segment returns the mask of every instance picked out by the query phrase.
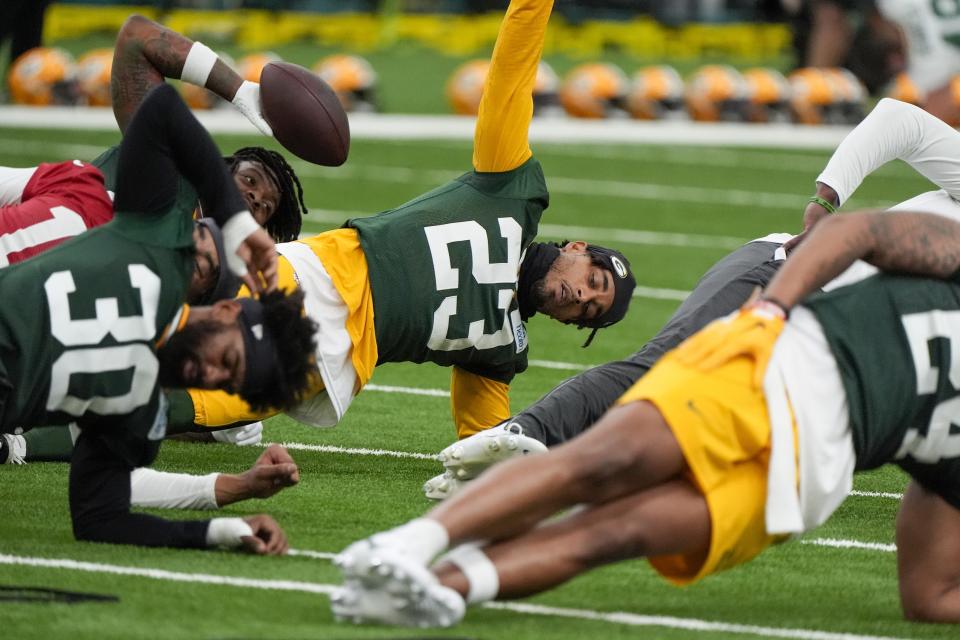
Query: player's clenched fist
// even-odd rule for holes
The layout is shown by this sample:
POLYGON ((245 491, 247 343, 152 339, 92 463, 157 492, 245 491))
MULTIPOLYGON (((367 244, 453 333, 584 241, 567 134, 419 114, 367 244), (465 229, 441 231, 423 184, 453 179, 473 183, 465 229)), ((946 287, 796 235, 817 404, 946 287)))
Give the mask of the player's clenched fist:
POLYGON ((261 514, 244 518, 245 522, 249 525, 253 535, 241 537, 243 548, 249 552, 261 555, 283 555, 287 553, 288 547, 286 535, 277 523, 270 516, 261 514))

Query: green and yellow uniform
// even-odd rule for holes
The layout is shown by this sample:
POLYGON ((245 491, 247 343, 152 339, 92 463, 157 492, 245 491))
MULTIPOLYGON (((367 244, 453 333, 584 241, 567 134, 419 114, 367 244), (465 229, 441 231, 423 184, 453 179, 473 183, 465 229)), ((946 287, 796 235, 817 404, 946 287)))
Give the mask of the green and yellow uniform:
POLYGON ((131 466, 149 463, 154 447, 144 440, 158 441, 165 433, 166 405, 157 383, 158 365, 154 349, 165 327, 186 317, 183 301, 193 268, 192 205, 179 196, 161 216, 116 210, 114 219, 28 261, 0 271, 0 294, 7 302, 0 311, 0 376, 6 380, 0 427, 4 431, 41 425, 77 423, 81 429, 103 435, 103 440, 131 466))
MULTIPOLYGON (((804 380, 802 384, 822 394, 847 397, 838 428, 851 441, 856 470, 867 470, 889 463, 897 464, 922 485, 960 509, 960 409, 960 274, 944 281, 880 274, 853 285, 809 297, 802 306, 816 318, 837 373, 835 387, 820 379, 804 380)), ((767 533, 766 513, 772 437, 770 399, 755 384, 754 360, 739 357, 709 372, 683 363, 673 350, 619 400, 620 404, 645 399, 658 408, 676 437, 688 465, 687 479, 705 496, 711 515, 711 542, 707 555, 684 555, 650 558, 655 569, 675 583, 686 584, 748 560, 782 537, 767 533)), ((798 415, 809 414, 805 405, 794 404, 791 409, 795 445, 817 435, 798 415)), ((803 475, 812 471, 802 458, 805 448, 799 447, 800 484, 817 482, 803 475)), ((801 388, 786 385, 792 401, 806 397, 801 388)), ((825 478, 834 470, 820 468, 813 472, 825 478)), ((763 338, 772 344, 779 336, 772 332, 763 338)), ((784 367, 800 362, 782 361, 784 367)))
MULTIPOLYGON (((429 362, 452 367, 451 393, 453 417, 459 436, 464 437, 510 417, 508 387, 513 377, 527 368, 528 344, 517 306, 517 279, 523 252, 535 237, 542 212, 548 205, 548 193, 540 164, 532 157, 527 134, 533 111, 532 92, 552 2, 548 0, 513 1, 501 28, 484 91, 475 132, 472 171, 395 209, 367 218, 350 219, 343 228, 278 248, 281 255, 281 286, 307 285, 305 246, 320 264, 348 310, 344 325, 352 346, 350 360, 356 376, 353 394, 368 382, 376 365, 385 362, 429 362)), ((238 399, 222 393, 190 390, 197 425, 217 426, 261 418, 238 399)), ((325 377, 324 385, 333 397, 331 379, 325 377)))

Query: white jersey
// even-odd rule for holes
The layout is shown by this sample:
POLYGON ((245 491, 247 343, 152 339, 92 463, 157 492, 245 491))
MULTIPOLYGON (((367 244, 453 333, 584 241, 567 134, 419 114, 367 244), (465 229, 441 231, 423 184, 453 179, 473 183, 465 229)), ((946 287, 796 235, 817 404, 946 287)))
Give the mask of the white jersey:
POLYGON ((23 192, 38 167, 20 168, 0 167, 0 206, 4 206, 20 204, 23 192))
POLYGON ((878 0, 877 5, 882 14, 900 26, 907 41, 908 74, 922 94, 941 88, 948 83, 955 74, 960 72, 960 4, 954 0, 878 0))
MULTIPOLYGON (((772 444, 766 513, 767 531, 773 534, 798 533, 814 528, 825 521, 850 491, 855 460, 845 393, 835 361, 815 316, 801 306, 795 308, 774 350, 765 376, 764 389, 771 422, 772 444), (798 430, 799 455, 795 454, 791 410, 798 430)), ((942 189, 920 194, 890 209, 929 212, 960 221, 960 134, 939 119, 912 105, 885 98, 842 142, 817 180, 836 190, 842 204, 853 194, 867 175, 892 159, 901 159, 942 189)), ((824 288, 831 289, 855 282, 875 273, 877 268, 859 261, 824 288)))
MULTIPOLYGON (((890 210, 904 210, 936 213, 960 222, 960 133, 939 119, 912 105, 887 98, 880 101, 875 109, 842 142, 817 180, 833 188, 837 193, 841 204, 847 201, 868 175, 887 162, 901 159, 941 189, 923 193, 894 206, 890 210)), ((877 272, 876 267, 859 261, 823 289, 828 290, 858 281, 877 272)))

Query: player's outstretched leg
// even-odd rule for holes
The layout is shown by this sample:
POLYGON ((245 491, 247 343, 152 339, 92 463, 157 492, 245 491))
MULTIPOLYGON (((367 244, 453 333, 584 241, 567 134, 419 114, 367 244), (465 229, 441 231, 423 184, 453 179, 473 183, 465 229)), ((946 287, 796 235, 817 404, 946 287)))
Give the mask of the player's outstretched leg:
POLYGON ((447 627, 458 623, 463 617, 466 605, 462 597, 455 591, 441 584, 422 562, 393 547, 376 545, 367 540, 356 542, 336 557, 335 563, 345 578, 343 586, 331 595, 331 606, 337 620, 358 623, 370 622, 409 627, 447 627))
POLYGON ((674 479, 686 468, 678 442, 654 406, 645 402, 634 402, 612 410, 595 427, 578 438, 543 454, 510 460, 484 474, 461 493, 438 507, 427 516, 353 544, 338 556, 337 563, 344 576, 345 588, 339 597, 351 606, 334 604, 336 614, 352 619, 386 622, 414 619, 436 625, 456 612, 449 607, 449 593, 437 590, 433 577, 425 573, 427 566, 441 551, 474 540, 504 540, 523 536, 559 511, 580 504, 604 504, 674 479))

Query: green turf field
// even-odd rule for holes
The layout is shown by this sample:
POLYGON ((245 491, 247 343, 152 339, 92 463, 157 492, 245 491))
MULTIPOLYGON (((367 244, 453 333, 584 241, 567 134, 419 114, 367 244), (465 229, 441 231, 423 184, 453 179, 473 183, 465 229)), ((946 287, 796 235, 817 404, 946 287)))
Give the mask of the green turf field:
MULTIPOLYGON (((904 623, 898 606, 893 538, 897 496, 854 495, 825 526, 796 542, 771 549, 754 562, 683 590, 668 587, 642 561, 625 563, 589 574, 559 589, 522 603, 529 609, 494 607, 472 611, 463 625, 451 631, 427 632, 335 625, 325 593, 338 577, 324 557, 259 558, 224 552, 174 551, 76 543, 72 540, 66 504, 67 466, 54 463, 0 468, 0 586, 50 587, 117 595, 120 603, 30 604, 4 602, 0 590, 0 638, 398 638, 431 637, 540 639, 636 637, 704 639, 774 637, 824 639, 870 637, 957 638, 957 628, 904 623), (829 548, 814 543, 825 539, 878 544, 876 548, 829 548), (11 565, 12 558, 32 559, 33 566, 11 565)), ((625 322, 600 333, 589 350, 579 348, 586 334, 536 317, 530 324, 532 367, 513 384, 513 407, 519 410, 578 369, 630 353, 653 333, 710 264, 741 242, 772 232, 798 230, 803 205, 828 154, 799 151, 539 145, 535 150, 546 171, 553 201, 543 220, 547 239, 580 236, 621 246, 634 265, 642 292, 625 322)), ((413 394, 410 390, 444 390, 450 372, 431 365, 382 366, 338 427, 318 432, 279 416, 267 423, 266 439, 313 446, 292 451, 303 473, 301 484, 264 503, 237 504, 224 510, 225 516, 269 512, 286 528, 293 549, 334 553, 352 541, 422 513, 429 505, 418 491, 422 482, 441 470, 430 459, 350 452, 352 447, 419 454, 434 453, 451 441, 453 433, 446 397, 413 394)), ((471 152, 468 143, 354 141, 348 165, 334 170, 297 164, 312 212, 305 230, 317 233, 356 213, 371 213, 405 201, 468 168, 471 152)), ((117 135, 0 129, 0 165, 31 165, 43 161, 93 157, 117 135)), ((186 472, 240 471, 249 465, 260 451, 217 445, 166 444, 156 467, 186 472)), ((892 204, 929 188, 925 181, 901 165, 884 168, 868 180, 851 205, 892 204)), ((890 469, 859 477, 855 489, 866 494, 902 492, 904 477, 890 469)), ((226 150, 255 140, 225 137, 218 140, 226 150)), ((178 518, 205 517, 193 512, 166 514, 178 518)))

